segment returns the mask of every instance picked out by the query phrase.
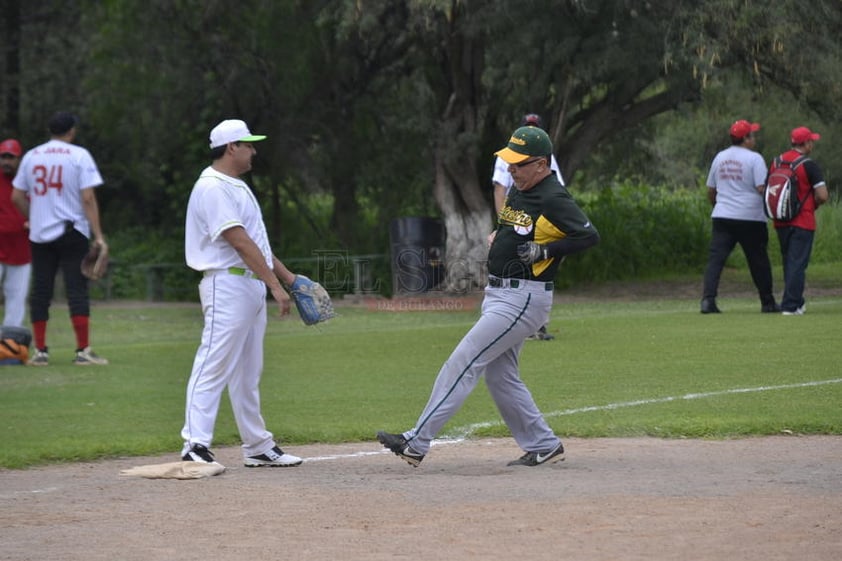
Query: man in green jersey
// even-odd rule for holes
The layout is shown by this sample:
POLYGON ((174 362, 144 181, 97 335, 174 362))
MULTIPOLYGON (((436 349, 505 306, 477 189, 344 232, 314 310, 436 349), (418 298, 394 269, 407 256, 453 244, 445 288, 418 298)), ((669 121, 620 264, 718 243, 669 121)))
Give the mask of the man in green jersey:
POLYGON ((418 466, 428 452, 433 438, 456 412, 484 374, 487 386, 504 421, 525 453, 507 465, 535 466, 564 459, 564 446, 544 419, 519 374, 519 355, 526 338, 547 323, 553 300, 553 280, 560 264, 567 255, 583 251, 599 242, 598 232, 550 168, 552 144, 546 132, 536 126, 524 126, 513 132, 507 147, 495 153, 508 163, 514 186, 498 216, 498 228, 490 237, 488 261, 489 278, 479 320, 464 337, 440 370, 428 402, 414 428, 400 434, 377 432, 377 438, 387 448, 413 466, 418 466))

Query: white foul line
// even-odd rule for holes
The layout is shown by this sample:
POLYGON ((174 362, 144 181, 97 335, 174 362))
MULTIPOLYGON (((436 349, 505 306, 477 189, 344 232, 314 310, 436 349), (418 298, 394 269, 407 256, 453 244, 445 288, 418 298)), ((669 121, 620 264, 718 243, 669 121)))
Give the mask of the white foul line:
MULTIPOLYGON (((752 388, 741 388, 699 393, 691 393, 680 396, 673 396, 614 403, 597 406, 590 406, 546 413, 544 417, 557 417, 590 412, 613 410, 623 408, 664 403, 685 400, 686 401, 726 395, 761 392, 777 390, 804 388, 838 383, 842 383, 842 378, 773 386, 764 386, 752 388)), ((501 421, 474 424, 457 430, 457 434, 463 438, 469 436, 478 429, 502 425, 501 421)))
MULTIPOLYGON (((672 396, 613 403, 595 406, 589 406, 545 413, 544 417, 558 417, 590 412, 605 411, 638 406, 657 404, 679 401, 687 401, 727 395, 762 392, 779 390, 796 389, 842 383, 842 378, 772 386, 763 386, 751 388, 738 388, 716 391, 697 393, 690 393, 680 396, 672 396)), ((442 439, 435 439, 432 445, 458 443, 471 435, 479 429, 503 425, 502 421, 493 421, 473 424, 455 429, 452 434, 446 436, 442 439)), ((351 454, 307 458, 305 462, 340 459, 382 454, 391 452, 385 449, 375 452, 359 452, 351 454)))

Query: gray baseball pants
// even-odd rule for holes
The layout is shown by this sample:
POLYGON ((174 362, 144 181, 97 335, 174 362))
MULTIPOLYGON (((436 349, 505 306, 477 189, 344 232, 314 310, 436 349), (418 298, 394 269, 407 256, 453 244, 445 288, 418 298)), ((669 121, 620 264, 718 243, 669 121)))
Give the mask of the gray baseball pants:
POLYGON ((561 442, 546 422, 519 374, 519 355, 526 338, 547 323, 552 304, 553 292, 551 283, 504 279, 495 279, 502 287, 486 287, 479 320, 464 337, 442 367, 434 383, 430 398, 414 428, 402 434, 417 452, 426 455, 433 439, 452 416, 457 412, 483 375, 490 393, 502 417, 519 446, 526 452, 542 452, 554 449, 561 442))

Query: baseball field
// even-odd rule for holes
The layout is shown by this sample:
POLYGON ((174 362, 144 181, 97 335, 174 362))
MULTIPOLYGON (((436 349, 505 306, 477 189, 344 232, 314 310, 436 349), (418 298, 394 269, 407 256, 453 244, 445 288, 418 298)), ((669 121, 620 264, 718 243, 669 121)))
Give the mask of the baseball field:
POLYGON ((198 304, 95 303, 92 326, 93 349, 112 361, 107 368, 71 366, 72 341, 60 303, 50 324, 51 365, 43 368, 4 367, 0 375, 0 549, 3 559, 141 559, 270 557, 304 559, 485 559, 523 555, 538 559, 835 559, 842 550, 842 437, 842 374, 837 347, 842 292, 833 267, 819 268, 807 292, 808 313, 800 317, 761 314, 742 272, 729 272, 722 286, 721 315, 698 314, 698 283, 629 284, 558 293, 550 325, 555 341, 527 341, 522 357, 523 377, 553 427, 565 439, 567 461, 537 468, 506 468, 506 462, 520 455, 482 385, 478 387, 418 469, 383 451, 373 439, 374 431, 409 429, 423 406, 438 368, 477 315, 477 298, 428 300, 429 307, 378 301, 338 305, 339 317, 319 328, 305 328, 296 318, 269 321, 262 393, 264 418, 284 448, 307 459, 299 469, 243 469, 230 407, 223 401, 214 448, 227 471, 217 477, 188 481, 137 479, 119 474, 124 468, 177 460, 185 384, 202 325, 198 304))

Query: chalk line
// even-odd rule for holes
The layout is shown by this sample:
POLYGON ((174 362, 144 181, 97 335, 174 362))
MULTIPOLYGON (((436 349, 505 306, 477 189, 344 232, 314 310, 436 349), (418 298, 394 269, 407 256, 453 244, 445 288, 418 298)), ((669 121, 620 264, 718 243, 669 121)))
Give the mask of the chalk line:
MULTIPOLYGON (((804 382, 803 383, 747 388, 736 388, 724 390, 686 394, 679 396, 673 396, 645 399, 568 409, 543 414, 547 418, 565 416, 593 412, 606 411, 639 406, 658 404, 680 401, 688 401, 720 396, 781 390, 796 389, 842 383, 842 378, 804 382)), ((447 444, 459 443, 480 429, 489 428, 503 425, 502 420, 478 423, 455 429, 452 433, 433 441, 432 445, 447 444)), ((388 450, 384 449, 377 451, 358 452, 351 454, 346 454, 306 458, 305 462, 333 460, 392 453, 388 450)))

